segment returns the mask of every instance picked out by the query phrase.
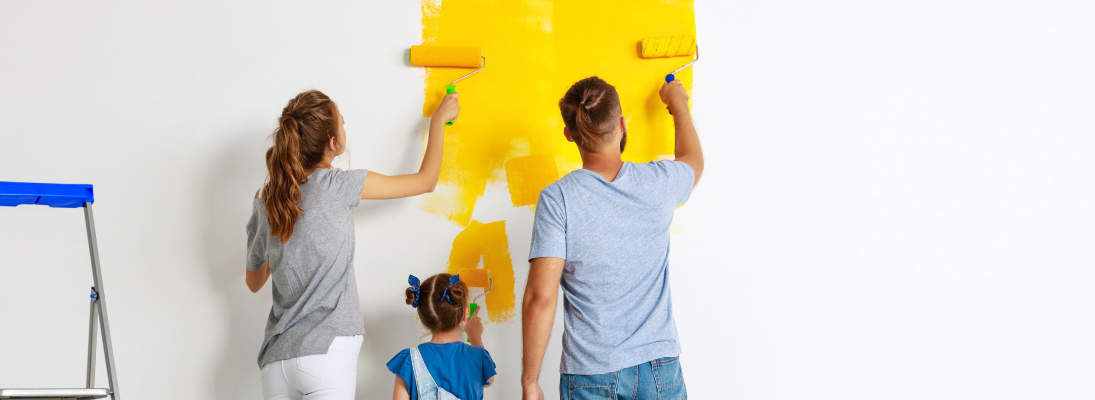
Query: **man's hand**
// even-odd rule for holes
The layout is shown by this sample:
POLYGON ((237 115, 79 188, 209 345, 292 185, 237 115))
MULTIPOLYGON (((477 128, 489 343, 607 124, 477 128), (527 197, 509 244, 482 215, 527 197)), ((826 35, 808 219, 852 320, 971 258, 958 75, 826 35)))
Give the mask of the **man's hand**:
POLYGON ((662 102, 667 105, 667 109, 673 114, 676 115, 686 110, 689 98, 687 93, 678 79, 664 84, 659 93, 662 102))
POLYGON ((522 322, 523 350, 521 382, 524 388, 524 398, 540 400, 544 396, 538 382, 545 352, 549 341, 557 304, 558 289, 566 260, 561 258, 541 257, 531 260, 529 274, 522 303, 522 322))
POLYGON ((664 84, 659 93, 661 99, 674 118, 675 160, 686 163, 691 167, 694 173, 693 187, 697 184, 703 172, 704 160, 697 133, 688 108, 689 96, 678 79, 664 84))
POLYGON ((545 395, 543 391, 538 383, 533 383, 524 385, 523 386, 523 400, 544 400, 545 395))

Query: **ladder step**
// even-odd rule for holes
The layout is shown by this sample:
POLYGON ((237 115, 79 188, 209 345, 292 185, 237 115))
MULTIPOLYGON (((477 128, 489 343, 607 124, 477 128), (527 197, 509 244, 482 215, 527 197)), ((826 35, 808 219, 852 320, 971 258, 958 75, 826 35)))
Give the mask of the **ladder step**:
POLYGON ((73 389, 0 389, 0 399, 9 399, 13 400, 20 399, 49 400, 93 399, 105 398, 110 395, 108 389, 94 388, 77 388, 73 389))

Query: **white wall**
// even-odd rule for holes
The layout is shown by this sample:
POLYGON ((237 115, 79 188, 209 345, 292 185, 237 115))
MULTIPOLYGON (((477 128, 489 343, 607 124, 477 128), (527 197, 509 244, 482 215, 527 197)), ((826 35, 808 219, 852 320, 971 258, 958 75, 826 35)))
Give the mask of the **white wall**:
MULTIPOLYGON (((685 370, 692 398, 818 399, 877 398, 1091 398, 1095 393, 1095 245, 1095 27, 1091 2, 762 2, 700 1, 695 6, 704 59, 696 66, 695 114, 707 156, 707 170, 700 188, 678 216, 681 233, 673 237, 673 287, 685 370)), ((256 356, 269 303, 269 288, 253 296, 242 284, 243 233, 251 197, 264 178, 262 155, 281 106, 298 91, 317 87, 337 100, 346 116, 352 157, 340 165, 396 173, 414 171, 421 149, 421 72, 398 61, 406 47, 421 40, 418 2, 228 3, 36 1, 0 1, 0 180, 93 183, 97 192, 96 215, 122 392, 128 399, 258 399, 256 356)), ((0 209, 0 387, 81 385, 86 341, 88 268, 81 211, 26 207, 0 209)), ((400 294, 406 273, 443 267, 457 227, 418 209, 416 199, 365 203, 357 212, 357 270, 368 334, 360 362, 359 399, 387 398, 392 383, 382 363, 419 334, 400 294)), ((486 391, 489 399, 518 396, 519 326, 489 324, 486 342, 500 366, 499 385, 486 391)), ((475 213, 478 220, 507 219, 514 259, 527 255, 531 213, 510 207, 505 191, 489 192, 475 213)), ((558 341, 550 349, 543 382, 549 398, 556 398, 558 341)))

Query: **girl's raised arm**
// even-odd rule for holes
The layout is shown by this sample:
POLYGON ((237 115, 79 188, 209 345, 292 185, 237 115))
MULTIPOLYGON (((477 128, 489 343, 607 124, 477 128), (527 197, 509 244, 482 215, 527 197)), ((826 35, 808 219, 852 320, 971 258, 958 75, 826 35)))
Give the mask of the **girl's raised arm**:
POLYGON ((407 197, 432 192, 438 181, 441 168, 444 138, 445 123, 455 119, 459 113, 458 94, 454 93, 445 96, 435 112, 431 120, 427 145, 424 157, 419 172, 412 174, 389 176, 369 171, 365 179, 360 199, 389 199, 407 197))

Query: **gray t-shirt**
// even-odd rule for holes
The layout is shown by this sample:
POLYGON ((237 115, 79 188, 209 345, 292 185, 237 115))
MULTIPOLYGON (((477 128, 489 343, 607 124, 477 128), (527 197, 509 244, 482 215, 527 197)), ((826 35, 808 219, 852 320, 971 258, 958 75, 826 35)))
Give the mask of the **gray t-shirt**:
POLYGON ((625 163, 612 183, 596 173, 582 169, 571 172, 541 191, 536 210, 530 258, 552 257, 565 259, 561 285, 564 296, 564 328, 561 373, 586 375, 605 374, 660 358, 679 356, 680 348, 673 316, 668 277, 668 258, 670 246, 670 227, 675 209, 688 199, 694 183, 694 171, 684 162, 659 161, 648 163, 625 163))
POLYGON ((258 357, 259 368, 268 363, 311 355, 325 354, 336 336, 364 335, 364 324, 360 310, 353 265, 355 242, 353 210, 360 202, 360 197, 367 171, 317 168, 300 187, 302 193, 300 204, 303 214, 297 218, 291 238, 283 244, 271 233, 267 212, 260 198, 253 201, 253 213, 247 225, 248 244, 247 269, 256 272, 269 259, 272 285, 273 304, 269 315, 263 344, 258 357))

